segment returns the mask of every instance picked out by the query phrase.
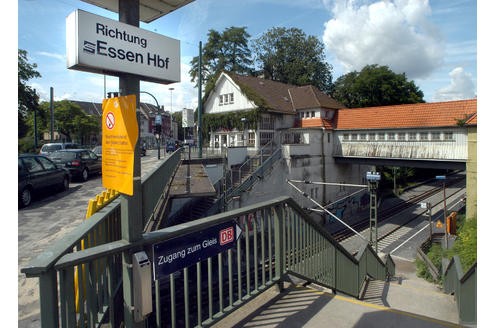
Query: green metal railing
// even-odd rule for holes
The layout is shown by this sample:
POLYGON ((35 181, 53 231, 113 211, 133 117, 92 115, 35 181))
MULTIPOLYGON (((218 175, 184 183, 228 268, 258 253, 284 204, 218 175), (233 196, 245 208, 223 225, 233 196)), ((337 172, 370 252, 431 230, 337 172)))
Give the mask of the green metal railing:
MULTIPOLYGON (((171 273, 165 278, 153 282, 153 313, 146 318, 148 327, 188 327, 206 325, 214 323, 273 285, 281 285, 290 273, 357 298, 367 276, 377 279, 385 279, 394 273, 394 265, 389 256, 384 263, 374 252, 369 245, 364 245, 356 258, 333 240, 328 232, 315 223, 291 198, 281 197, 269 201, 223 213, 187 223, 144 234, 140 240, 131 244, 124 240, 116 240, 87 249, 68 252, 59 250, 50 263, 22 269, 29 277, 38 276, 40 280, 42 298, 50 298, 50 306, 41 306, 43 327, 67 327, 82 326, 95 327, 104 322, 113 328, 121 325, 124 306, 121 286, 122 256, 144 250, 153 259, 153 245, 171 240, 180 242, 180 237, 200 232, 227 222, 234 222, 243 230, 234 247, 171 273), (83 306, 76 313, 74 303, 74 270, 85 265, 87 276, 85 280, 87 295, 83 306), (42 284, 42 279, 49 282, 42 284)), ((76 245, 79 237, 66 243, 76 245)))
POLYGON ((459 257, 455 255, 448 264, 444 274, 444 291, 447 293, 454 293, 458 310, 460 322, 463 324, 476 324, 477 318, 476 312, 477 310, 477 299, 476 295, 477 285, 477 263, 474 263, 469 270, 464 273, 462 267, 459 257))

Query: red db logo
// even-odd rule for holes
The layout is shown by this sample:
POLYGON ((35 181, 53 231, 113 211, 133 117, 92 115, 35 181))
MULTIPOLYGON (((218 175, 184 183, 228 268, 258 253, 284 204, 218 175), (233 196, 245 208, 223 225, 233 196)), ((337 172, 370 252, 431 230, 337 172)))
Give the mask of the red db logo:
POLYGON ((220 245, 224 245, 234 241, 234 227, 229 227, 220 231, 220 245))

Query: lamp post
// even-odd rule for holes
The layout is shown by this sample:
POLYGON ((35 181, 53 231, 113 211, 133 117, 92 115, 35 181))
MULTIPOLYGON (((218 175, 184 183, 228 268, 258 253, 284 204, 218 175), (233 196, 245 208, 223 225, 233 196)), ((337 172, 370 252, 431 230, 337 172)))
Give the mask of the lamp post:
POLYGON ((247 119, 244 117, 242 117, 241 120, 243 128, 243 132, 242 136, 243 146, 246 146, 246 142, 245 139, 246 141, 245 132, 245 126, 247 119))
POLYGON ((172 114, 172 93, 174 89, 175 88, 171 87, 169 88, 170 92, 170 111, 172 114))

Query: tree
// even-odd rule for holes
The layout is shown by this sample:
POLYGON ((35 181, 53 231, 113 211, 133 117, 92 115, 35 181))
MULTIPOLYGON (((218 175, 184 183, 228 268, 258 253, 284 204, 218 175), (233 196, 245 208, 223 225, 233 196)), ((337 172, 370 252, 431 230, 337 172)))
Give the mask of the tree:
MULTIPOLYGON (((251 70, 252 65, 251 56, 251 51, 248 46, 248 40, 250 36, 246 31, 246 27, 232 27, 224 29, 223 33, 213 30, 209 30, 207 42, 202 49, 202 79, 204 84, 213 83, 220 72, 224 70, 240 74, 248 74, 251 70)), ((191 69, 189 72, 192 82, 196 81, 198 77, 199 56, 195 56, 191 62, 191 69)))
POLYGON ((360 72, 354 71, 339 77, 332 86, 331 96, 349 108, 392 105, 405 104, 424 102, 423 97, 423 92, 415 85, 414 81, 408 81, 406 77, 405 73, 399 74, 394 73, 386 66, 380 66, 376 65, 366 65, 360 72))
POLYGON ((41 77, 40 73, 36 70, 37 66, 35 63, 31 64, 28 62, 26 50, 18 49, 18 137, 21 138, 27 135, 30 126, 25 122, 29 114, 38 109, 38 97, 36 94, 35 90, 26 84, 31 79, 41 77))
MULTIPOLYGON (((89 139, 91 135, 98 134, 100 133, 100 123, 98 118, 87 114, 78 105, 66 100, 54 102, 54 123, 57 131, 69 141, 77 139, 81 142, 89 139)), ((50 111, 48 102, 44 102, 39 106, 44 113, 42 117, 46 118, 40 122, 40 126, 48 132, 50 123, 49 124, 50 111)))
POLYGON ((329 92, 332 84, 332 66, 325 61, 324 54, 324 44, 314 36, 307 36, 301 29, 293 28, 276 27, 269 30, 253 42, 254 46, 255 62, 257 66, 262 70, 267 78, 284 83, 296 85, 308 85, 310 84, 327 93, 329 92))

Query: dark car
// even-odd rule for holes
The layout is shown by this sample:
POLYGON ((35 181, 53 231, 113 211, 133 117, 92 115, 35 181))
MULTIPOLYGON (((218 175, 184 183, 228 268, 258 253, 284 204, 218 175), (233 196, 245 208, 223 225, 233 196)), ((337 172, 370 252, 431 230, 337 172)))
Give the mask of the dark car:
POLYGON ((101 161, 96 154, 89 150, 85 149, 68 149, 51 153, 48 157, 60 167, 68 169, 73 177, 78 177, 83 181, 87 181, 90 175, 97 174, 101 174, 101 161))
POLYGON ((46 157, 41 155, 27 154, 18 155, 18 201, 20 207, 25 207, 31 204, 34 194, 43 191, 55 188, 61 190, 65 190, 69 189, 70 175, 69 171, 63 168, 59 168, 55 163, 46 157))

